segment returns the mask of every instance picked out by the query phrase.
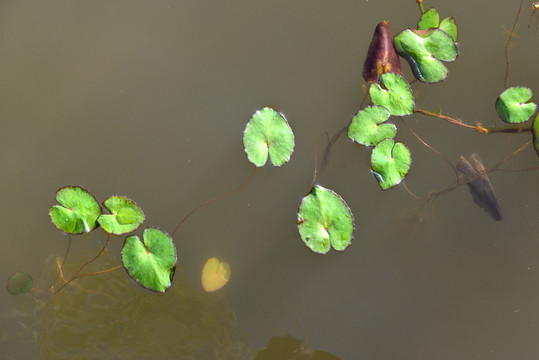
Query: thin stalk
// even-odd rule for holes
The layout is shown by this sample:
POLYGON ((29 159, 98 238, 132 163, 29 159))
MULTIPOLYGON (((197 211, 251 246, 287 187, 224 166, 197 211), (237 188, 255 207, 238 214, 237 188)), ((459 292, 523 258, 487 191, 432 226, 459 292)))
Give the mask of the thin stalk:
POLYGON ((204 206, 212 202, 229 197, 237 193, 243 189, 251 180, 258 170, 260 168, 256 167, 254 170, 245 182, 239 187, 231 192, 212 198, 203 202, 198 205, 180 220, 176 226, 171 234, 172 237, 179 228, 183 222, 199 209, 204 206))
POLYGON ((314 170, 313 180, 312 181, 309 187, 311 190, 316 180, 318 175, 317 171, 318 159, 318 153, 320 142, 322 138, 325 134, 329 144, 329 137, 326 131, 319 136, 319 137, 316 144, 315 151, 314 170))
POLYGON ((510 60, 509 49, 511 42, 512 39, 515 33, 515 31, 520 15, 522 7, 523 0, 521 0, 513 26, 508 36, 508 38, 505 45, 505 49, 506 65, 504 80, 504 89, 507 89, 508 87, 510 68, 510 60))
POLYGON ((425 12, 423 5, 423 0, 417 0, 417 3, 421 12, 421 14, 424 14, 425 12))

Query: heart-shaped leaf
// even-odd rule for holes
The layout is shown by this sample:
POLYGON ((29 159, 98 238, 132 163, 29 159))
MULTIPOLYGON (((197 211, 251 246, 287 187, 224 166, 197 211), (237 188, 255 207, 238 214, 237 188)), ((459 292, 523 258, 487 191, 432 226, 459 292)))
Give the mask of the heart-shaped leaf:
POLYGON ((112 214, 102 214, 98 219, 99 224, 101 225, 104 231, 110 234, 121 235, 136 230, 143 222, 145 218, 141 209, 131 200, 122 196, 112 196, 103 202, 103 206, 112 214))
POLYGON ((140 240, 138 236, 134 235, 126 237, 122 250, 122 262, 124 267, 130 276, 140 285, 150 290, 157 292, 165 292, 171 285, 177 261, 176 249, 172 240, 166 232, 155 228, 146 228, 143 233, 143 241, 140 240))
POLYGON ((56 200, 62 206, 56 205, 52 206, 49 213, 52 223, 60 230, 66 233, 73 234, 78 234, 90 232, 98 226, 97 219, 101 214, 101 208, 95 197, 85 190, 77 186, 67 186, 58 190, 56 194, 56 200))
POLYGON ((308 195, 303 198, 299 208, 297 217, 298 229, 301 237, 305 244, 314 252, 321 254, 326 254, 332 246, 335 250, 342 251, 349 245, 353 237, 354 223, 354 218, 349 208, 343 199, 333 191, 319 186, 315 186, 308 195))
POLYGON ((397 74, 391 73, 385 73, 380 76, 380 84, 377 83, 371 84, 369 91, 372 100, 375 105, 383 106, 387 108, 393 116, 400 116, 412 114, 414 109, 414 102, 412 93, 409 85, 403 77, 397 74))
POLYGON ((364 64, 363 71, 363 78, 368 82, 378 82, 380 75, 389 72, 402 75, 402 69, 399 58, 395 52, 392 40, 389 23, 386 21, 382 21, 377 26, 373 35, 364 64))
POLYGON ((367 146, 373 146, 382 140, 388 138, 395 138, 397 130, 395 125, 389 123, 381 124, 384 122, 390 117, 390 113, 387 108, 380 106, 370 106, 359 111, 353 118, 348 129, 348 137, 352 140, 360 144, 367 146))
POLYGON ((16 272, 8 279, 7 284, 7 290, 9 294, 13 295, 17 295, 26 293, 32 289, 33 285, 33 280, 31 276, 23 272, 16 272))
POLYGON ((411 156, 409 150, 403 143, 399 142, 395 143, 393 139, 386 139, 377 144, 377 145, 373 150, 371 156, 371 168, 380 186, 384 191, 400 183, 408 172, 411 162, 411 156))
POLYGON ((264 166, 269 155, 271 161, 274 166, 280 166, 289 161, 294 148, 294 137, 291 129, 283 115, 268 107, 256 112, 247 124, 244 133, 244 148, 249 160, 258 167, 264 166))
POLYGON ((439 15, 435 9, 434 8, 430 8, 430 9, 423 13, 419 21, 417 26, 418 30, 423 30, 431 28, 438 28, 440 23, 439 19, 439 15))
POLYGON ((442 30, 433 28, 424 30, 406 29, 395 36, 394 41, 395 48, 398 54, 405 58, 409 63, 416 78, 421 81, 427 83, 433 83, 441 81, 447 77, 448 71, 441 61, 450 62, 455 61, 458 55, 457 46, 453 38, 442 30))
POLYGON ((213 292, 218 290, 222 288, 229 281, 231 274, 231 269, 229 264, 225 262, 222 262, 218 259, 214 257, 207 260, 204 266, 202 273, 202 285, 205 291, 209 292, 213 292))
POLYGON ((532 98, 532 93, 529 88, 516 86, 507 89, 496 99, 496 109, 499 116, 504 122, 515 124, 521 123, 529 120, 533 116, 538 106, 532 102, 527 102, 532 98))

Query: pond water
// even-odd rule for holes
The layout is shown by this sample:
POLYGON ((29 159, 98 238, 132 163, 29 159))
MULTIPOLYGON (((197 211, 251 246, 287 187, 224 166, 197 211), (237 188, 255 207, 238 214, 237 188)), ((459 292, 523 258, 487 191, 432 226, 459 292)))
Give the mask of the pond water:
MULTIPOLYGON (((341 194, 352 210, 356 221, 353 244, 346 251, 317 256, 305 247, 296 228, 296 212, 312 181, 316 141, 324 131, 332 135, 348 124, 363 102, 362 65, 376 24, 386 18, 394 33, 416 24, 420 14, 415 0, 305 1, 180 1, 4 2, 0 8, 0 99, 0 146, 2 198, 0 221, 3 229, 0 278, 5 280, 16 271, 25 271, 35 278, 37 291, 17 297, 0 291, 0 348, 5 359, 252 359, 273 340, 275 358, 287 359, 279 338, 307 359, 310 352, 313 359, 530 359, 539 357, 539 188, 539 171, 490 173, 505 219, 496 222, 474 204, 466 185, 435 199, 430 207, 409 195, 402 185, 383 193, 369 170, 370 151, 342 137, 333 145, 330 162, 316 182, 341 194), (47 214, 59 186, 81 185, 102 201, 114 193, 127 196, 139 203, 146 215, 145 225, 172 231, 177 221, 201 202, 238 188, 254 170, 243 151, 242 132, 252 113, 268 104, 285 114, 295 134, 295 151, 290 162, 281 168, 263 167, 240 193, 201 208, 182 225, 173 237, 178 251, 178 267, 172 288, 165 294, 153 294, 135 285, 123 270, 78 280, 53 297, 45 291, 56 276, 55 260, 65 253, 69 239, 51 225, 47 214), (231 281, 217 293, 205 293, 199 281, 204 261, 215 256, 231 264, 231 281)), ((455 116, 470 124, 500 125, 493 104, 503 88, 505 42, 519 6, 519 0, 425 1, 426 8, 436 7, 442 17, 455 16, 459 29, 459 59, 448 66, 451 74, 445 82, 429 86, 413 83, 416 107, 455 116)), ((413 130, 455 164, 459 156, 478 152, 488 169, 504 157, 531 139, 530 135, 483 135, 420 114, 405 119, 413 130)), ((410 147, 413 163, 405 184, 422 197, 455 181, 453 170, 394 119, 399 128, 397 139, 410 147)), ((539 93, 539 37, 527 28, 532 2, 525 1, 511 54, 510 85, 524 85, 539 93)), ((75 236, 64 270, 68 274, 97 253, 106 239, 100 229, 87 236, 75 236)), ((118 265, 123 238, 113 238, 107 252, 89 269, 95 271, 118 265)), ((514 170, 539 166, 537 155, 531 145, 501 167, 514 170)), ((413 79, 407 64, 403 61, 406 78, 413 79)))

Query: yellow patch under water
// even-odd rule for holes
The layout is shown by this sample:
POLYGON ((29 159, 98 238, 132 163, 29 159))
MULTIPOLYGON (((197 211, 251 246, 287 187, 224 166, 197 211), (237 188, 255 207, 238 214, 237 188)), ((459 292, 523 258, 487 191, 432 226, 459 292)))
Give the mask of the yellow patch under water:
POLYGON ((222 262, 218 259, 214 257, 207 260, 202 272, 202 285, 205 291, 209 292, 213 292, 218 290, 224 286, 229 280, 231 275, 231 269, 229 264, 225 262, 222 262))

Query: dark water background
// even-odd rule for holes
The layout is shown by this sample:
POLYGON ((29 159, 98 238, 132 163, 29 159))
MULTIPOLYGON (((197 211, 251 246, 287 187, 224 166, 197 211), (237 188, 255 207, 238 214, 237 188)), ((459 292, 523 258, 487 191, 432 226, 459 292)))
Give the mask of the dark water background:
MULTIPOLYGON (((47 213, 58 187, 71 184, 85 187, 101 201, 116 193, 131 197, 145 210, 146 224, 171 231, 178 220, 200 202, 237 188, 253 170, 242 148, 242 130, 254 111, 269 104, 285 114, 295 134, 295 151, 290 162, 281 168, 264 167, 241 193, 198 210, 174 235, 180 264, 173 287, 162 297, 137 288, 122 270, 99 277, 82 279, 54 297, 38 294, 14 297, 0 291, 0 348, 4 359, 133 359, 138 358, 249 359, 273 337, 288 334, 303 340, 306 348, 325 350, 343 359, 536 359, 539 355, 539 206, 538 171, 491 173, 505 218, 497 223, 474 204, 466 186, 438 198, 427 211, 400 186, 382 193, 369 170, 369 151, 341 138, 334 147, 328 169, 316 182, 341 194, 357 219, 353 243, 345 252, 314 255, 303 244, 296 230, 295 212, 312 179, 315 143, 321 132, 335 133, 349 122, 362 103, 362 64, 376 23, 387 18, 394 33, 416 25, 420 13, 414 0, 326 1, 178 1, 7 1, 0 4, 0 182, 2 191, 0 280, 19 270, 32 274, 43 291, 54 276, 54 259, 64 254, 68 240, 50 224, 47 213), (231 263, 232 279, 218 294, 203 293, 199 279, 204 262, 213 255, 231 263)), ((442 17, 455 16, 459 29, 459 57, 445 82, 429 86, 413 84, 417 107, 446 113, 471 124, 499 125, 493 101, 503 89, 505 41, 520 2, 507 0, 449 1, 426 0, 425 7, 436 7, 442 17)), ((406 120, 417 133, 452 161, 478 151, 488 169, 502 158, 507 135, 482 135, 416 114, 406 120)), ((414 160, 406 184, 421 197, 454 181, 452 168, 419 143, 397 119, 398 139, 408 144, 414 160)), ((539 38, 527 29, 532 4, 526 1, 511 53, 511 85, 524 85, 539 93, 539 38)), ((106 238, 98 231, 89 236, 75 238, 66 271, 72 270, 99 251, 106 238)), ((530 146, 502 167, 511 170, 539 166, 537 155, 530 146)), ((108 254, 95 264, 95 271, 118 264, 122 238, 114 239, 108 254)), ((511 136, 507 152, 512 152, 532 137, 527 134, 511 136)), ((412 78, 407 65, 403 63, 408 80, 412 78)))

